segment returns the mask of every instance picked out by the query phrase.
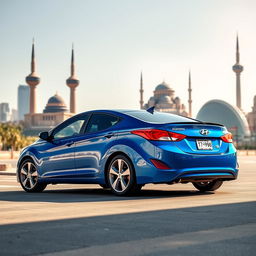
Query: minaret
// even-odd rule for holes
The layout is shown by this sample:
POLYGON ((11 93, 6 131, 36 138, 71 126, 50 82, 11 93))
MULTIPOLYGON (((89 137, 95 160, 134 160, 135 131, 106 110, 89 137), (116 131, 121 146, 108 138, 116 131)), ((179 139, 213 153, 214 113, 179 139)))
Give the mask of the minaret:
POLYGON ((67 86, 70 87, 70 112, 72 113, 76 113, 76 88, 79 84, 79 80, 76 78, 75 73, 74 55, 74 47, 72 46, 71 64, 71 74, 69 78, 66 81, 67 86))
POLYGON ((191 80, 191 73, 189 69, 189 74, 188 85, 189 83, 188 89, 189 99, 188 97, 189 112, 189 117, 192 117, 192 95, 191 80))
POLYGON ((31 72, 26 78, 26 83, 29 85, 30 89, 30 114, 36 113, 36 86, 40 83, 40 79, 37 75, 35 71, 35 61, 34 44, 34 40, 33 38, 32 47, 31 64, 31 72))
POLYGON ((143 92, 144 92, 143 87, 143 78, 142 73, 141 71, 140 84, 140 109, 144 109, 143 92))
POLYGON ((233 70, 236 74, 236 105, 239 109, 243 108, 241 106, 241 89, 240 78, 240 74, 243 70, 243 66, 241 64, 240 66, 240 61, 239 44, 238 36, 237 34, 236 45, 236 62, 234 66, 233 65, 233 70))

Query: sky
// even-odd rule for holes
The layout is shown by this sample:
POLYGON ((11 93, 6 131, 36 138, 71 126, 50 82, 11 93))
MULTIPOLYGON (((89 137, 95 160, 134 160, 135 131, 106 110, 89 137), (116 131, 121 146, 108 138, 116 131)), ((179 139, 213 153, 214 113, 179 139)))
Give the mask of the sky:
POLYGON ((81 85, 77 88, 77 108, 78 112, 94 109, 119 108, 139 108, 139 90, 140 72, 143 71, 144 85, 144 101, 148 100, 153 94, 154 88, 164 80, 170 86, 186 105, 188 100, 188 73, 190 68, 192 77, 193 113, 194 118, 204 103, 212 99, 221 99, 235 105, 235 73, 231 70, 235 62, 235 37, 239 33, 240 51, 240 62, 245 68, 241 75, 242 95, 242 107, 245 112, 251 111, 254 96, 256 92, 256 1, 252 0, 110 0, 32 0, 0 0, 1 15, 0 20, 0 102, 9 102, 12 108, 17 108, 17 88, 19 84, 25 84, 25 78, 30 72, 30 63, 32 38, 35 37, 36 70, 42 81, 37 88, 37 111, 41 113, 49 98, 58 92, 69 107, 69 89, 66 85, 66 80, 70 74, 70 62, 72 42, 75 50, 76 73, 81 85))

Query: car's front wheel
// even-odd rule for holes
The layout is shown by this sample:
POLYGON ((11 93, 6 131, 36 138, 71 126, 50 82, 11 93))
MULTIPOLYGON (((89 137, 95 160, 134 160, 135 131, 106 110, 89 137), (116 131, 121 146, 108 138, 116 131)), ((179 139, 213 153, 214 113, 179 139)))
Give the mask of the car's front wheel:
POLYGON ((194 187, 198 189, 199 191, 203 192, 210 191, 214 191, 216 190, 222 185, 223 181, 219 180, 212 180, 214 181, 200 182, 193 182, 194 187))
POLYGON ((136 177, 134 168, 130 160, 126 157, 122 155, 116 155, 111 161, 109 165, 106 173, 107 177, 107 181, 109 186, 110 187, 112 192, 117 195, 122 196, 131 194, 140 190, 142 186, 137 184, 136 181, 136 177))
POLYGON ((37 168, 33 161, 29 159, 27 160, 25 160, 21 165, 18 171, 19 179, 21 185, 23 189, 27 192, 41 192, 46 188, 47 184, 38 182, 38 175, 37 168))

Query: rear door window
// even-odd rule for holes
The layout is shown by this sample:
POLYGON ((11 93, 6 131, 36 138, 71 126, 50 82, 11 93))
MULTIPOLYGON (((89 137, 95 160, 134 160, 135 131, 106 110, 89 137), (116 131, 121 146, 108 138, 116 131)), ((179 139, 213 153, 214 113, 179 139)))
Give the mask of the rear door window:
POLYGON ((102 131, 107 129, 117 124, 120 120, 120 118, 116 116, 108 114, 100 113, 94 113, 91 117, 87 126, 85 133, 89 133, 102 131))

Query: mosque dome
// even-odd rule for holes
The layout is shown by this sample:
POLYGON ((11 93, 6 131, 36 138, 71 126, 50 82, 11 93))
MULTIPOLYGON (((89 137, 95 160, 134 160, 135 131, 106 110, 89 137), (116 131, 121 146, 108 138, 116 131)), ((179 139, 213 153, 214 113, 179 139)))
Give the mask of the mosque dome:
POLYGON ((54 96, 50 97, 44 110, 43 113, 47 113, 62 112, 68 112, 68 110, 66 105, 62 97, 60 96, 56 93, 54 96))
POLYGON ((155 99, 152 95, 152 98, 151 96, 148 102, 148 104, 150 107, 155 105, 156 101, 155 103, 155 99))
POLYGON ((170 86, 166 83, 163 81, 161 84, 157 85, 155 89, 156 91, 161 90, 165 90, 168 89, 166 90, 170 89, 170 86))
POLYGON ((158 103, 161 104, 167 104, 165 103, 169 104, 171 101, 170 97, 166 95, 162 96, 160 97, 162 98, 160 98, 158 103))
POLYGON ((180 104, 181 100, 180 97, 176 97, 174 101, 175 101, 176 104, 180 104))

